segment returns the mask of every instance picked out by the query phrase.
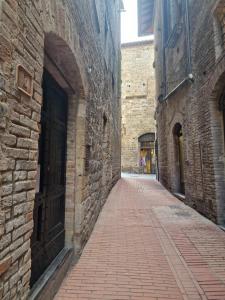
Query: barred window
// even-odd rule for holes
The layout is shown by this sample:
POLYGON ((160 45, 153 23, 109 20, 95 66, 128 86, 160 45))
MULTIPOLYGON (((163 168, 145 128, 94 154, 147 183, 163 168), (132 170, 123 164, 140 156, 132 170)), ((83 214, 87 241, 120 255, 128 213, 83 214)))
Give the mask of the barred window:
POLYGON ((225 2, 224 0, 219 3, 214 12, 214 36, 215 52, 215 56, 217 60, 221 55, 223 52, 225 48, 225 19, 224 8, 225 2))
POLYGON ((90 161, 91 147, 90 145, 86 145, 85 150, 85 167, 84 165, 85 169, 85 170, 86 175, 89 171, 90 161))

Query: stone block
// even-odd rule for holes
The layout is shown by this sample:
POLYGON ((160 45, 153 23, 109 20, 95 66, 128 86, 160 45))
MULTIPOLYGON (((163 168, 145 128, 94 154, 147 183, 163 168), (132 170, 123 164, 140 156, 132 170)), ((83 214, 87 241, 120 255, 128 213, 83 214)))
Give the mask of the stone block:
POLYGON ((10 246, 10 251, 13 251, 20 247, 23 243, 24 241, 23 237, 20 238, 13 242, 10 246))
POLYGON ((20 148, 31 149, 37 149, 38 145, 38 141, 35 141, 31 139, 23 138, 18 138, 17 142, 17 146, 20 148))
POLYGON ((17 160, 16 165, 16 170, 28 170, 26 171, 32 170, 36 170, 37 166, 37 162, 35 161, 21 160, 17 160))
POLYGON ((3 197, 8 195, 12 193, 13 189, 13 188, 12 184, 7 184, 9 185, 4 185, 2 188, 2 195, 3 197))
POLYGON ((38 127, 37 122, 36 122, 32 120, 26 116, 20 115, 20 123, 24 126, 29 128, 30 129, 35 130, 33 131, 38 131, 38 127))
POLYGON ((2 276, 9 268, 11 264, 12 259, 10 256, 1 260, 0 261, 0 276, 2 276))
POLYGON ((14 227, 14 221, 12 220, 10 221, 5 223, 5 230, 6 234, 12 231, 14 227))
POLYGON ((14 241, 23 235, 25 235, 28 231, 32 230, 33 226, 33 221, 31 221, 14 230, 12 234, 12 240, 14 241))
POLYGON ((27 190, 27 191, 32 189, 34 188, 36 183, 35 181, 28 180, 26 181, 20 181, 15 183, 15 192, 21 192, 27 190))
POLYGON ((11 124, 9 128, 10 133, 13 135, 20 137, 28 137, 29 139, 30 135, 30 129, 26 128, 26 127, 15 124, 11 124))
POLYGON ((30 246, 30 241, 25 242, 22 246, 21 246, 15 250, 12 254, 12 262, 14 262, 20 257, 25 254, 25 252, 29 250, 30 246))
POLYGON ((14 181, 23 181, 27 179, 27 171, 16 171, 13 173, 14 179, 14 181))
POLYGON ((9 233, 10 234, 6 234, 1 237, 0 249, 1 251, 8 246, 9 246, 9 245, 11 242, 11 234, 9 233))
POLYGON ((20 215, 24 213, 26 209, 26 205, 27 205, 26 203, 23 203, 19 204, 15 206, 14 205, 13 212, 14 216, 20 215))
POLYGON ((4 208, 8 208, 12 206, 13 202, 13 196, 11 195, 12 196, 3 197, 2 200, 2 205, 4 208))
POLYGON ((27 159, 29 158, 29 154, 28 150, 13 148, 6 148, 6 151, 5 152, 8 157, 16 159, 27 159))
POLYGON ((3 173, 2 174, 2 183, 5 183, 3 184, 7 183, 11 183, 12 181, 12 172, 5 172, 3 173))
POLYGON ((27 198, 26 192, 20 192, 22 193, 13 194, 13 204, 22 203, 20 202, 24 202, 28 199, 27 198))
POLYGON ((6 134, 2 137, 2 141, 5 145, 10 146, 15 146, 16 144, 17 139, 15 135, 6 134))

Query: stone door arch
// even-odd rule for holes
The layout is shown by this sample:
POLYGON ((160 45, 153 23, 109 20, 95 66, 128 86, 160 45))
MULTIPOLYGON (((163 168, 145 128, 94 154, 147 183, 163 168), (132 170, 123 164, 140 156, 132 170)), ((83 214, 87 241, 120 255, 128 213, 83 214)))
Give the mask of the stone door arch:
MULTIPOLYGON (((65 145, 63 146, 66 150, 65 157, 65 188, 64 203, 62 207, 63 211, 64 232, 64 241, 61 240, 61 245, 58 250, 54 252, 44 269, 50 264, 59 252, 65 248, 71 248, 74 252, 80 248, 79 239, 81 214, 80 205, 82 198, 83 179, 84 175, 85 142, 86 132, 85 128, 86 112, 86 107, 85 94, 82 77, 75 57, 72 51, 65 41, 56 34, 52 32, 46 34, 44 46, 44 67, 45 71, 58 88, 65 96, 68 106, 66 118, 66 129, 65 145)), ((34 260, 35 250, 35 236, 45 236, 42 234, 37 235, 38 230, 47 230, 49 220, 46 219, 47 214, 45 209, 35 210, 37 203, 34 204, 34 222, 38 222, 41 224, 34 224, 34 230, 32 238, 32 257, 33 255, 32 263, 35 264, 34 260)), ((41 182, 39 175, 41 172, 37 171, 36 202, 41 182)), ((32 280, 32 284, 40 277, 41 272, 35 276, 31 276, 32 280)), ((60 145, 53 144, 52 147, 56 149, 60 145)), ((32 265, 32 272, 35 272, 35 265, 32 265)), ((40 244, 45 248, 45 241, 40 244)), ((45 133, 41 132, 40 137, 45 133)), ((41 103, 43 108, 45 103, 41 103)), ((57 174, 57 166, 55 166, 56 172, 57 174)), ((50 215, 55 213, 50 211, 50 215)), ((51 101, 54 101, 55 95, 51 101)), ((48 203, 44 205, 49 206, 48 203)), ((49 249, 46 253, 47 256, 49 249)), ((55 103, 57 102, 55 98, 55 103)), ((39 152, 40 155, 40 147, 39 152)))
POLYGON ((175 191, 176 193, 185 194, 185 172, 184 167, 185 169, 184 156, 184 150, 183 133, 183 129, 181 124, 177 122, 174 126, 173 131, 174 148, 175 164, 175 175, 174 173, 175 181, 175 191))
POLYGON ((208 99, 210 115, 210 121, 212 145, 212 156, 213 172, 215 180, 213 188, 214 188, 215 201, 214 202, 214 208, 216 216, 216 222, 224 226, 225 222, 225 201, 224 197, 225 189, 225 139, 224 116, 224 111, 225 75, 225 71, 224 67, 225 63, 225 56, 223 58, 217 65, 213 74, 210 79, 205 92, 206 95, 209 95, 208 99))
POLYGON ((142 135, 138 138, 139 148, 139 162, 140 172, 142 173, 151 174, 155 174, 156 172, 155 159, 155 133, 147 133, 142 135))

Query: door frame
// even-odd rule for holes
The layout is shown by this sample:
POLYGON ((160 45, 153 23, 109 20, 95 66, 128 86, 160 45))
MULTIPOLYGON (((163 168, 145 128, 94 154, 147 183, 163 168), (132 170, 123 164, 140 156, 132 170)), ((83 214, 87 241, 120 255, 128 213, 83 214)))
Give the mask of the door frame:
POLYGON ((41 130, 39 138, 38 157, 38 170, 36 186, 36 190, 34 208, 34 228, 31 239, 31 254, 33 258, 31 262, 31 287, 37 282, 45 271, 51 264, 65 246, 65 210, 66 188, 66 173, 67 151, 68 96, 65 92, 59 85, 52 75, 44 68, 42 81, 43 97, 43 102, 40 122, 41 130), (59 141, 63 151, 57 154, 60 162, 61 172, 60 178, 57 181, 60 195, 55 194, 56 187, 53 181, 50 187, 50 178, 58 178, 58 171, 55 170, 56 164, 55 160, 52 165, 51 155, 54 155, 56 145, 55 134, 59 131, 61 141, 59 141), (58 111, 58 116, 56 117, 55 105, 51 105, 54 100, 60 105, 58 111), (60 212, 58 213, 54 203, 60 205, 60 212), (52 168, 53 174, 49 173, 49 168, 52 168), (52 221, 54 221, 54 227, 50 226, 52 221), (50 243, 53 245, 49 249, 47 248, 50 243), (62 120, 59 119, 63 116, 62 120), (61 114, 62 107, 63 109, 61 114))
MULTIPOLYGON (((65 236, 64 249, 61 253, 72 253, 72 257, 79 255, 82 243, 79 233, 81 230, 81 223, 82 217, 81 204, 83 200, 83 187, 86 183, 86 178, 84 169, 85 155, 86 127, 86 99, 85 95, 75 92, 68 83, 67 81, 46 52, 45 54, 44 63, 44 67, 52 76, 56 81, 64 90, 67 94, 68 98, 67 132, 66 142, 67 146, 66 157, 66 172, 65 199, 65 221, 64 225, 65 229, 65 236)), ((51 269, 51 265, 36 282, 31 290, 31 294, 35 293, 42 281, 48 280, 47 270, 51 269)))
POLYGON ((152 163, 155 155, 155 138, 156 136, 154 132, 151 132, 143 134, 142 135, 138 137, 138 165, 140 172, 142 168, 140 165, 141 153, 144 149, 145 150, 150 152, 150 173, 144 173, 147 174, 155 174, 154 170, 155 172, 156 166, 154 161, 154 166, 152 163), (153 157, 151 153, 151 149, 152 150, 154 151, 154 155, 153 157), (144 143, 148 143, 148 145, 144 145, 144 143), (152 164, 154 167, 154 169, 152 168, 152 164))

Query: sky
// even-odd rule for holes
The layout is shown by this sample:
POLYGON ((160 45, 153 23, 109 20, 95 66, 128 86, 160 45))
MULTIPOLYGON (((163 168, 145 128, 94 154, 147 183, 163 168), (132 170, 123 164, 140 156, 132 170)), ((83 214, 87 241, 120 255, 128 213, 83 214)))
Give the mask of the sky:
POLYGON ((135 41, 144 40, 150 39, 150 36, 141 37, 138 37, 137 15, 137 0, 123 0, 125 12, 121 12, 121 41, 122 43, 126 43, 135 41))

